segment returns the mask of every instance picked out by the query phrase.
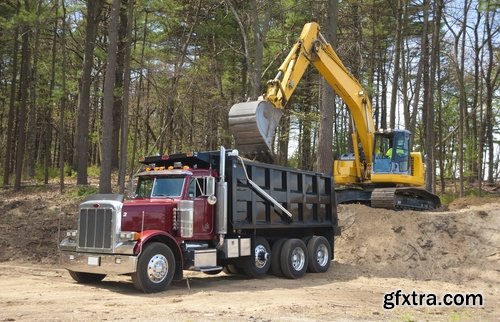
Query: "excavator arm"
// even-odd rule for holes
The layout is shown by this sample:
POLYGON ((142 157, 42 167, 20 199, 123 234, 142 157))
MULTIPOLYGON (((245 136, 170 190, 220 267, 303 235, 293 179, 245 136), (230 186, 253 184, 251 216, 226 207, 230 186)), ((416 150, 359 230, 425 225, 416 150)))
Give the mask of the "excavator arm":
POLYGON ((360 84, 350 73, 343 64, 333 49, 320 32, 320 26, 313 22, 305 24, 299 40, 293 47, 279 68, 277 76, 268 82, 264 100, 234 104, 229 113, 230 129, 234 137, 238 148, 244 146, 243 152, 254 152, 256 156, 265 153, 271 153, 271 143, 274 136, 274 131, 278 125, 281 112, 293 94, 309 65, 312 64, 347 105, 351 113, 356 131, 353 135, 353 143, 359 178, 363 177, 360 155, 358 148, 358 140, 363 150, 366 164, 370 166, 372 162, 372 158, 374 127, 370 102, 367 95, 360 84), (251 129, 252 125, 256 125, 258 129, 251 129), (254 135, 259 131, 261 135, 254 135))

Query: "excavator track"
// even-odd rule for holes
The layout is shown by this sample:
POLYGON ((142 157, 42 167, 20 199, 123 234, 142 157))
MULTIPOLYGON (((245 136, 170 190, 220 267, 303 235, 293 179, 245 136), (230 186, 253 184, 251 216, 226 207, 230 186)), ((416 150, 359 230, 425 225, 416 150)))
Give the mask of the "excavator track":
POLYGON ((403 187, 397 188, 377 188, 372 191, 371 198, 371 206, 375 208, 382 208, 396 210, 413 210, 422 211, 435 209, 440 207, 441 205, 439 197, 423 189, 403 187))
POLYGON ((233 136, 235 141, 235 147, 244 155, 249 158, 264 162, 272 162, 273 158, 272 145, 275 130, 278 125, 282 112, 267 101, 252 101, 234 104, 229 111, 229 129, 233 136))

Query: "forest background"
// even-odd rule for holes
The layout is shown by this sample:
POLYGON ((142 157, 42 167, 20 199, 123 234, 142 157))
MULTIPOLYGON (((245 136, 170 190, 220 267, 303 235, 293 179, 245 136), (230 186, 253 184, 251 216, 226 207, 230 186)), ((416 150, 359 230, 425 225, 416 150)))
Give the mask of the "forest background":
MULTIPOLYGON (((500 178, 500 23, 498 2, 491 0, 274 0, 47 0, 1 0, 0 6, 0 184, 17 189, 31 182, 48 183, 58 178, 61 191, 68 176, 76 177, 77 184, 87 186, 90 178, 99 176, 100 192, 111 192, 114 186, 123 192, 128 177, 137 169, 139 156, 198 150, 216 150, 221 145, 231 147, 233 143, 227 126, 228 112, 233 103, 257 98, 264 90, 267 79, 274 79, 277 69, 297 39, 305 22, 317 21, 348 69, 365 87, 371 98, 376 128, 406 128, 414 134, 413 145, 426 156, 427 189, 443 194, 447 192, 461 196, 470 191, 481 193, 485 184, 494 184, 500 178)), ((314 68, 309 68, 287 107, 274 144, 278 164, 331 173, 332 159, 349 150, 352 127, 348 110, 340 99, 335 97, 314 68)))

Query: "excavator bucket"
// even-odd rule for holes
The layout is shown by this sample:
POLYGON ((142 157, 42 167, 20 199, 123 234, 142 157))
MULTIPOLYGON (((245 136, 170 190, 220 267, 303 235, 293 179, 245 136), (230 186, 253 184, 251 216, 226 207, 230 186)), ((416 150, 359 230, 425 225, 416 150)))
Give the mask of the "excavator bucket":
POLYGON ((279 123, 282 114, 281 110, 276 108, 267 101, 259 100, 261 101, 254 101, 239 103, 232 106, 229 112, 229 129, 235 140, 235 146, 245 155, 266 162, 272 160, 272 152, 271 145, 274 138, 275 130, 279 123))

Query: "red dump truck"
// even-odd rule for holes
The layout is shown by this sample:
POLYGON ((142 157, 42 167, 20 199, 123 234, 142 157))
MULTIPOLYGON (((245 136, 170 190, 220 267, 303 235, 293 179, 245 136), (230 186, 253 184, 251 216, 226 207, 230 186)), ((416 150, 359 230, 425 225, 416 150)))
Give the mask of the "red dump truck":
POLYGON ((237 150, 227 150, 222 147, 220 151, 198 152, 147 157, 142 160, 142 170, 135 176, 136 186, 135 193, 129 200, 115 194, 99 194, 90 196, 79 207, 77 230, 69 230, 60 244, 62 261, 72 278, 81 283, 93 283, 101 281, 107 274, 121 274, 130 275, 135 286, 146 293, 165 290, 172 280, 183 279, 183 270, 197 270, 208 274, 229 273, 242 273, 254 278, 269 273, 290 278, 300 278, 307 272, 326 272, 333 258, 334 236, 340 234, 337 218, 335 197, 332 177, 321 174, 246 160, 240 157, 237 150))

